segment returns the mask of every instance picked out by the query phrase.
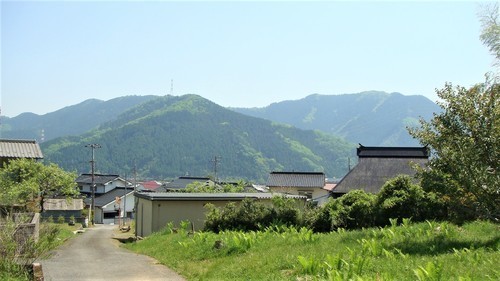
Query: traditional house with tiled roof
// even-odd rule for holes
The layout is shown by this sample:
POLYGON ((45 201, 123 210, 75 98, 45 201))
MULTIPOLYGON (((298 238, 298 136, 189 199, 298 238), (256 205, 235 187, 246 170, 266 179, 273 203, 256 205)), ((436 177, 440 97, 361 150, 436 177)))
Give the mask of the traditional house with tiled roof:
POLYGON ((18 159, 23 158, 30 159, 39 160, 43 159, 43 155, 39 145, 35 140, 26 140, 4 139, 0 139, 0 167, 2 167, 9 161, 13 159, 18 159))
POLYGON ((332 192, 332 197, 337 197, 350 191, 356 189, 361 189, 370 193, 378 193, 385 182, 399 175, 408 175, 413 176, 416 172, 411 165, 419 165, 423 167, 428 161, 429 155, 429 151, 427 147, 366 147, 360 144, 357 150, 358 159, 358 164, 340 181, 332 192))
POLYGON ((299 195, 303 195, 313 201, 317 201, 328 195, 328 191, 324 189, 325 185, 325 174, 322 172, 271 172, 268 178, 267 184, 266 184, 270 192, 299 195))

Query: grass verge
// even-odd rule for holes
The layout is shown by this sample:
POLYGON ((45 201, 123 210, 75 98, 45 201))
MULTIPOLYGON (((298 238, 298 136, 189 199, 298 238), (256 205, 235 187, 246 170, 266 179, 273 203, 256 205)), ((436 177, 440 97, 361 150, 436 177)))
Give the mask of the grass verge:
MULTIPOLYGON (((44 257, 52 250, 63 244, 67 240, 74 236, 73 232, 79 228, 78 226, 70 226, 66 224, 48 223, 40 223, 39 243, 29 243, 28 257, 26 257, 25 262, 28 266, 14 262, 12 259, 16 252, 16 246, 11 239, 8 240, 10 245, 6 248, 6 253, 0 257, 0 280, 13 280, 11 281, 31 280, 31 268, 29 264, 36 259, 44 257)), ((2 234, 9 235, 8 231, 2 234)))
POLYGON ((218 234, 207 232, 191 234, 184 230, 175 233, 168 228, 152 235, 141 241, 126 244, 125 247, 136 252, 149 255, 191 280, 500 280, 500 273, 497 261, 500 260, 500 225, 479 221, 459 226, 443 222, 429 222, 414 224, 406 221, 401 225, 396 227, 395 222, 389 227, 349 231, 342 230, 325 234, 316 234, 306 229, 275 227, 256 232, 223 232, 218 234))

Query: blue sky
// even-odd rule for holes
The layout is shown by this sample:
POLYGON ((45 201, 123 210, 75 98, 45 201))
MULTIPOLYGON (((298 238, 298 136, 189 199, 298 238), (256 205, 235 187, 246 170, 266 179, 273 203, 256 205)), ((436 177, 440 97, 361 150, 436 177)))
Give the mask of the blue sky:
POLYGON ((107 1, 49 1, 1 1, 1 114, 11 118, 25 111, 43 114, 93 98, 105 100, 127 95, 171 95, 171 79, 174 95, 197 94, 223 106, 242 107, 260 107, 284 100, 300 99, 314 93, 329 95, 376 90, 413 95, 423 95, 436 101, 435 89, 443 87, 446 82, 468 87, 484 80, 484 74, 492 69, 493 58, 479 40, 480 24, 478 17, 479 4, 474 2, 336 2, 237 2, 107 1))

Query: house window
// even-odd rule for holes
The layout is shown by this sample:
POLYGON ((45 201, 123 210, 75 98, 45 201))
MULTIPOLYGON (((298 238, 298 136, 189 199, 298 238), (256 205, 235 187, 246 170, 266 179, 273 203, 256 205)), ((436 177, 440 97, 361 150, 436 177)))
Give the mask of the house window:
POLYGON ((304 196, 308 197, 306 198, 308 199, 312 199, 313 192, 309 191, 299 191, 301 190, 298 191, 299 195, 304 196))

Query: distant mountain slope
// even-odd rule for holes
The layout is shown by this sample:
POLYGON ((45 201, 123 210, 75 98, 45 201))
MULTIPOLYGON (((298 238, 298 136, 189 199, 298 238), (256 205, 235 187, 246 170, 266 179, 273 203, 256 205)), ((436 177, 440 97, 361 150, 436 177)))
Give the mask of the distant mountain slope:
POLYGON ((133 108, 119 116, 115 119, 80 137, 71 137, 59 138, 42 144, 42 149, 47 160, 58 164, 65 169, 85 172, 89 171, 90 149, 84 146, 89 143, 99 143, 102 147, 95 152, 97 170, 104 173, 117 173, 131 177, 134 165, 137 167, 139 176, 143 178, 169 179, 188 174, 195 176, 214 175, 214 156, 220 156, 220 161, 217 167, 217 176, 222 179, 246 179, 264 183, 270 171, 323 171, 330 177, 342 177, 347 171, 348 157, 354 158, 355 145, 317 131, 306 131, 283 125, 278 125, 266 120, 248 116, 231 111, 196 95, 186 95, 178 97, 169 96, 156 98, 133 108))
POLYGON ((232 108, 237 112, 278 122, 289 124, 301 129, 316 129, 328 133, 340 136, 351 142, 374 146, 408 146, 419 145, 407 132, 406 126, 416 125, 419 118, 430 119, 433 113, 441 110, 436 104, 422 96, 405 96, 401 94, 371 91, 355 94, 333 95, 321 95, 315 94, 299 100, 286 101, 275 103, 263 108, 232 108))
POLYGON ((50 140, 61 136, 78 135, 82 134, 98 126, 103 123, 114 119, 118 115, 131 108, 139 104, 151 100, 157 96, 127 96, 104 101, 96 99, 90 99, 78 104, 66 107, 56 111, 42 115, 30 113, 24 113, 12 118, 2 117, 1 138, 27 139, 36 139, 41 142, 43 132, 45 140, 50 140))

